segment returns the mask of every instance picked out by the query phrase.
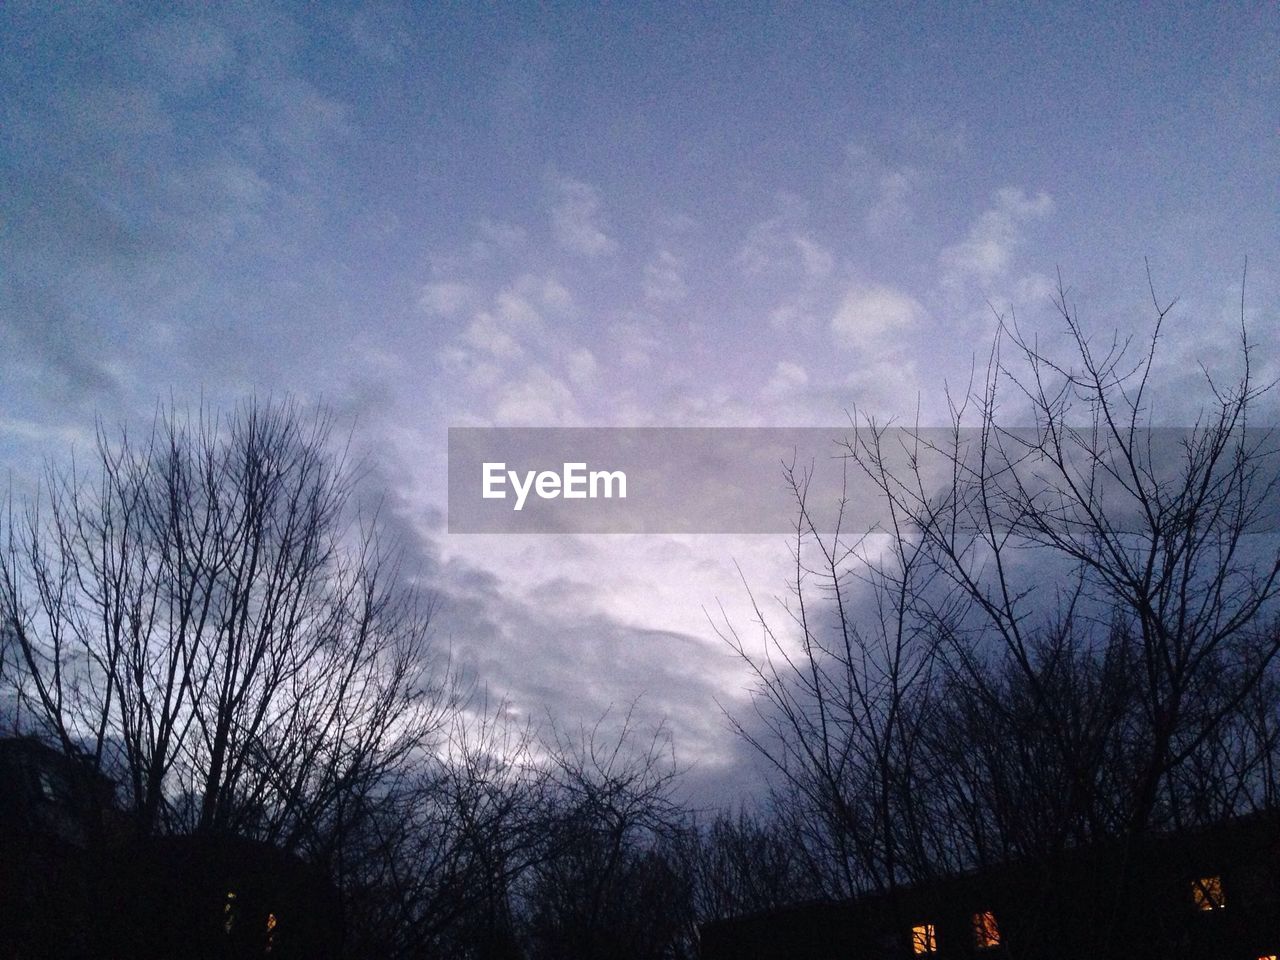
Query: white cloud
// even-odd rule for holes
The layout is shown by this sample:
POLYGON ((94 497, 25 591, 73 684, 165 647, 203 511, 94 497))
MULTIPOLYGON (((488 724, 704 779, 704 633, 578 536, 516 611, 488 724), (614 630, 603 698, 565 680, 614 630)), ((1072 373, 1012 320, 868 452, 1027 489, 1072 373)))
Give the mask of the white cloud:
POLYGON ((501 221, 496 221, 485 218, 480 220, 477 225, 477 237, 471 245, 471 254, 474 260, 489 260, 499 255, 512 254, 524 246, 528 239, 526 231, 520 226, 501 221))
POLYGON ((481 293, 472 283, 444 280, 427 283, 421 288, 418 304, 429 315, 452 318, 469 315, 470 320, 449 349, 441 354, 443 365, 475 385, 492 380, 489 368, 494 364, 507 365, 532 355, 536 357, 549 340, 548 319, 570 315, 574 309, 574 300, 569 290, 555 278, 530 274, 521 275, 482 307, 481 293))
POLYGON ((465 339, 470 346, 500 360, 514 360, 524 354, 523 343, 537 339, 543 327, 542 316, 530 301, 519 293, 509 290, 498 294, 491 308, 477 313, 465 333, 465 339))
POLYGON ((875 199, 866 214, 865 223, 868 230, 874 233, 880 233, 900 227, 910 222, 912 218, 912 201, 920 188, 920 177, 917 171, 907 167, 883 173, 878 180, 875 199))
POLYGON ((509 291, 505 291, 496 296, 494 309, 507 329, 525 332, 533 330, 541 324, 541 316, 535 307, 522 295, 509 291))
POLYGON ((617 243, 608 233, 602 210, 603 205, 598 190, 589 184, 569 178, 563 178, 556 186, 557 198, 551 209, 552 225, 557 242, 565 249, 588 256, 598 256, 613 253, 617 248, 617 243))
POLYGON ((773 330, 792 336, 802 336, 807 337, 822 330, 826 324, 826 313, 830 295, 825 289, 812 294, 802 293, 782 302, 768 312, 767 319, 769 325, 773 330))
POLYGON ((207 170, 211 188, 228 201, 246 206, 258 206, 266 200, 270 191, 270 184, 260 176, 256 170, 244 164, 231 161, 225 161, 214 165, 207 170))
POLYGON ((834 259, 830 251, 807 235, 796 233, 790 238, 799 254, 801 263, 807 276, 814 277, 826 277, 831 271, 834 264, 834 259))
POLYGON ((916 200, 924 191, 927 178, 921 170, 911 165, 893 165, 863 145, 853 144, 846 147, 846 161, 840 180, 859 204, 867 205, 862 222, 869 233, 878 235, 901 229, 914 219, 916 200))
POLYGON ((804 312, 794 303, 784 303, 773 309, 768 316, 769 325, 775 330, 789 332, 799 327, 802 322, 808 319, 804 312))
POLYGON ((945 249, 941 256, 945 282, 957 285, 975 281, 981 284, 989 284, 1008 275, 1014 254, 1024 239, 1024 224, 1046 217, 1054 209, 1051 197, 1043 191, 1031 197, 1022 188, 1006 187, 995 192, 993 206, 982 213, 974 222, 964 240, 945 249))
POLYGON ((739 259, 748 274, 777 273, 798 273, 808 278, 819 279, 828 276, 834 267, 834 255, 803 228, 795 223, 796 214, 792 213, 773 217, 758 224, 750 230, 739 254, 739 259))
POLYGON ((596 380, 599 369, 599 365, 593 353, 585 348, 579 348, 570 353, 566 361, 566 365, 571 382, 580 387, 590 385, 596 380))
POLYGON ((1020 304, 1043 305, 1051 302, 1057 293, 1057 282, 1052 278, 1042 273, 1032 272, 1018 278, 1013 290, 1015 302, 1020 304))
MULTIPOLYGON (((472 308, 466 326, 439 355, 443 372, 459 390, 454 403, 470 412, 458 415, 484 423, 525 424, 579 422, 577 402, 570 385, 587 389, 598 383, 600 369, 595 356, 570 337, 571 326, 557 321, 573 315, 576 309, 572 293, 554 277, 528 272, 517 277, 478 309, 472 308)), ((452 309, 468 300, 474 304, 479 297, 473 287, 458 291, 446 284, 429 285, 425 299, 436 306, 452 309)))
POLYGON ((877 285, 852 289, 846 295, 831 321, 832 332, 838 344, 862 349, 885 346, 885 337, 913 328, 923 321, 926 315, 923 306, 912 297, 891 287, 877 285))
MULTIPOLYGON (((842 398, 854 398, 859 413, 884 421, 901 417, 921 400, 922 394, 927 400, 937 396, 939 388, 936 372, 931 369, 928 388, 923 391, 917 360, 908 353, 897 353, 878 356, 857 364, 845 377, 841 389, 842 398)), ((946 423, 946 409, 936 411, 941 418, 933 422, 946 423)))
MULTIPOLYGON (((550 311, 558 313, 565 313, 571 311, 573 307, 573 298, 569 290, 554 278, 527 278, 527 282, 531 285, 543 306, 550 311)), ((523 286, 518 282, 517 288, 523 290, 523 286)))
POLYGON ((766 397, 775 398, 789 395, 807 386, 809 382, 808 374, 804 367, 796 363, 784 360, 778 362, 772 376, 764 388, 763 392, 766 397))
POLYGON ((656 356, 660 354, 664 341, 658 336, 656 324, 637 317, 618 318, 610 324, 611 353, 621 365, 635 371, 649 368, 656 356))
POLYGON ((454 281, 442 281, 423 285, 418 304, 428 313, 439 316, 452 316, 458 314, 474 300, 474 292, 468 284, 454 281))
POLYGON ((684 299, 688 291, 681 270, 681 264, 678 258, 668 250, 662 248, 644 268, 643 289, 646 299, 658 302, 676 302, 684 299))
POLYGON ((465 332, 465 340, 471 347, 502 360, 513 360, 522 355, 523 350, 516 338, 506 329, 501 319, 490 312, 484 310, 475 317, 465 332))
POLYGON ((493 410, 493 419, 496 425, 543 426, 572 425, 580 422, 575 397, 568 385, 538 365, 526 371, 519 379, 502 383, 499 387, 493 410))

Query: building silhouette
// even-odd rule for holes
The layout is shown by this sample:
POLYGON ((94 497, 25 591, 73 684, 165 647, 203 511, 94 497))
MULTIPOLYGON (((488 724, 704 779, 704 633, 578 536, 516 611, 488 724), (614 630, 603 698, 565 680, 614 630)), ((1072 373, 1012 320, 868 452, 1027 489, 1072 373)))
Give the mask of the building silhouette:
POLYGON ((700 931, 702 960, 834 960, 890 958, 1076 960, 1091 958, 1144 958, 1167 960, 1273 960, 1280 952, 1280 817, 1264 814, 1135 841, 1068 850, 1054 858, 990 866, 963 875, 838 902, 814 902, 706 924, 700 931))
POLYGON ((30 737, 0 738, 0 960, 27 958, 151 958, 319 960, 340 955, 340 910, 336 892, 321 873, 291 855, 262 843, 235 837, 205 836, 135 837, 115 801, 114 785, 87 765, 30 737))

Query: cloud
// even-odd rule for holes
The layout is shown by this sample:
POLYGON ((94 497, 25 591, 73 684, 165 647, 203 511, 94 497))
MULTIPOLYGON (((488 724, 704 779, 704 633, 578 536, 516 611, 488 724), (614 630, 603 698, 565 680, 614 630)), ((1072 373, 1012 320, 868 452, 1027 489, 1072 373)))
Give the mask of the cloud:
POLYGON ((178 90, 186 91, 221 78, 234 58, 234 47, 226 31, 219 25, 202 20, 175 17, 148 24, 139 34, 138 59, 147 69, 162 76, 178 90))
POLYGON ((517 290, 531 289, 533 295, 539 299, 544 309, 554 313, 564 314, 570 312, 574 306, 574 300, 569 290, 552 276, 543 278, 527 276, 517 281, 517 290))
POLYGON ((655 324, 633 316, 627 316, 613 323, 610 332, 613 353, 621 365, 634 371, 648 369, 662 350, 665 344, 655 324))
POLYGON ((507 290, 498 294, 490 308, 476 314, 466 331, 465 338, 470 345, 501 360, 512 360, 524 354, 523 342, 531 340, 542 329, 543 321, 540 312, 526 296, 514 290, 507 290))
POLYGON ((400 66, 413 51, 413 43, 406 13, 388 6, 364 8, 352 13, 348 25, 348 34, 355 49, 377 63, 389 66, 400 66))
POLYGON ((419 304, 427 313, 438 316, 453 316, 458 314, 472 302, 475 295, 469 284, 453 281, 443 281, 425 284, 419 298, 419 304))
POLYGON ((909 224, 913 216, 912 201, 920 190, 920 174, 912 168, 906 167, 884 173, 878 180, 876 195, 865 217, 865 225, 871 233, 882 233, 909 224))
POLYGON ((704 605, 721 592, 729 616, 750 617, 739 577, 768 585, 785 574, 786 553, 767 538, 746 538, 728 546, 719 538, 603 537, 441 537, 420 497, 420 452, 403 448, 404 460, 384 449, 372 494, 390 496, 389 533, 406 548, 405 575, 437 601, 432 626, 438 652, 446 646, 465 677, 475 680, 491 698, 506 698, 514 711, 540 725, 550 722, 571 727, 635 705, 635 720, 645 728, 665 720, 674 734, 679 758, 705 768, 694 789, 709 801, 723 802, 728 776, 755 786, 749 757, 724 721, 717 703, 746 708, 743 692, 749 680, 731 651, 707 627, 704 605))
POLYGON ((975 282, 982 285, 988 285, 1007 276, 1016 250, 1024 240, 1024 225, 1049 215, 1053 209, 1052 197, 1042 191, 1031 197, 1022 188, 1006 187, 995 192, 993 206, 984 211, 973 223, 964 240, 945 249, 941 256, 944 283, 961 285, 975 282))
POLYGON ((468 345, 499 360, 510 361, 523 355, 523 349, 516 337, 510 332, 506 317, 489 311, 483 311, 475 316, 467 328, 463 337, 468 345))
POLYGON ((522 227, 510 223, 483 218, 477 224, 477 236, 471 245, 471 257, 476 260, 489 260, 501 255, 508 255, 514 253, 525 245, 528 239, 527 231, 522 227))
POLYGON ((444 375, 441 382, 453 422, 512 425, 559 425, 580 423, 583 419, 575 390, 599 392, 601 364, 590 350, 580 344, 574 334, 578 309, 573 292, 554 276, 526 272, 483 302, 474 286, 445 281, 425 287, 422 301, 425 307, 465 318, 464 324, 435 355, 444 375))
POLYGON ((834 267, 834 257, 830 250, 821 243, 798 221, 799 211, 787 211, 752 227, 739 253, 739 260, 748 274, 798 274, 809 279, 820 279, 829 275, 834 267))
POLYGON ((847 293, 831 321, 831 331, 837 343, 843 346, 863 349, 884 347, 888 337, 914 328, 925 320, 926 312, 921 304, 911 296, 888 286, 855 287, 847 293))
POLYGON ((580 387, 591 386, 596 382, 599 371, 599 364, 592 352, 585 348, 580 348, 570 353, 566 360, 566 365, 571 382, 580 387))
POLYGON ((900 230, 914 221, 916 203, 924 192, 928 177, 917 167, 909 164, 895 165, 863 144, 850 144, 845 151, 845 162, 838 182, 848 190, 857 204, 866 204, 863 224, 868 233, 876 236, 900 230))
MULTIPOLYGON (((352 142, 358 130, 357 115, 348 104, 322 92, 303 76, 287 76, 256 80, 252 83, 260 111, 253 126, 242 131, 241 138, 244 145, 255 145, 261 159, 279 163, 284 156, 298 164, 298 173, 310 180, 318 169, 325 169, 335 158, 337 150, 352 142)), ((313 185, 319 192, 327 189, 327 184, 319 181, 313 185)))
POLYGON ((772 376, 765 386, 763 392, 766 397, 775 398, 789 395, 809 385, 809 377, 804 367, 796 363, 784 360, 778 362, 772 376))
POLYGON ((657 302, 676 302, 684 299, 688 291, 681 270, 681 264, 678 258, 668 250, 662 248, 644 268, 643 289, 646 299, 657 302))
POLYGON ((570 178, 563 178, 556 186, 556 199, 551 210, 553 232, 559 245, 569 251, 591 257, 612 254, 617 248, 617 243, 607 232, 599 191, 589 184, 570 178))
POLYGON ((517 378, 502 381, 498 386, 494 398, 492 417, 495 424, 503 426, 565 426, 578 424, 581 420, 573 391, 566 383, 540 366, 533 366, 517 378))
POLYGON ((7 358, 0 368, 16 381, 27 381, 26 389, 61 407, 71 406, 90 409, 116 399, 123 388, 110 336, 105 336, 93 315, 77 309, 54 289, 42 283, 20 282, 0 285, 6 303, 0 311, 0 357, 7 358))
MULTIPOLYGON (((570 291, 554 278, 525 274, 495 296, 488 308, 476 312, 463 335, 463 341, 471 348, 500 361, 513 361, 548 345, 553 336, 544 315, 565 317, 573 312, 574 302, 570 291)), ((443 316, 459 313, 464 305, 474 299, 474 290, 463 284, 442 283, 427 285, 419 302, 443 316)))

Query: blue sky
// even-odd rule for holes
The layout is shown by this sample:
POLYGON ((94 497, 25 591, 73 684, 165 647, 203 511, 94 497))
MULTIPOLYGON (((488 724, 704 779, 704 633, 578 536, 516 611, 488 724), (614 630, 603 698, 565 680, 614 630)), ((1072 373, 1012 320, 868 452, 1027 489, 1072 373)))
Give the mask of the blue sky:
POLYGON ((1050 341, 1058 332, 1050 300, 1059 270, 1090 329, 1141 333, 1151 321, 1144 257, 1163 296, 1180 297, 1161 356, 1175 420, 1200 363, 1227 364, 1244 260, 1249 259, 1247 306, 1264 370, 1279 370, 1274 332, 1280 280, 1280 14, 1274 4, 704 5, 145 5, 9 3, 0 12, 0 445, 15 490, 30 489, 41 459, 87 443, 96 415, 110 422, 145 419, 158 397, 228 403, 254 389, 326 403, 352 421, 429 585, 444 599, 439 627, 461 660, 526 715, 583 718, 641 695, 651 716, 666 716, 712 793, 737 780, 740 758, 714 705, 741 703, 743 679, 709 630, 702 608, 720 600, 743 615, 735 559, 764 594, 781 590, 786 546, 768 538, 465 538, 443 532, 444 444, 448 425, 839 424, 851 407, 939 418, 945 383, 962 385, 993 331, 992 310, 1009 311, 1050 341))

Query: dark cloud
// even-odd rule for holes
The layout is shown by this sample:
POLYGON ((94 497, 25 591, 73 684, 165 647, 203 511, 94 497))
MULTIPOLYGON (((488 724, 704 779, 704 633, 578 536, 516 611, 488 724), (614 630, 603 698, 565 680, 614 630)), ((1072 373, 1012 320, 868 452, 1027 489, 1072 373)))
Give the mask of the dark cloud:
POLYGON ((445 558, 437 536, 395 482, 396 469, 384 460, 371 464, 362 487, 367 497, 385 498, 382 516, 387 533, 403 550, 402 577, 433 601, 434 656, 451 655, 462 676, 493 699, 506 699, 515 713, 543 728, 571 728, 605 719, 606 730, 629 714, 638 730, 652 730, 663 724, 671 732, 679 761, 691 769, 686 789, 701 803, 726 802, 742 787, 760 782, 751 758, 739 750, 719 704, 737 700, 734 691, 725 691, 724 677, 735 669, 732 652, 709 631, 703 636, 649 628, 591 608, 589 586, 565 577, 549 576, 530 591, 526 582, 513 583, 461 557, 445 558))
POLYGON ((38 283, 11 282, 0 284, 4 302, 0 309, 0 349, 7 378, 24 383, 31 399, 40 398, 46 403, 45 413, 53 413, 49 406, 62 405, 64 418, 69 406, 82 415, 114 404, 120 393, 119 379, 109 368, 111 353, 93 319, 67 305, 57 292, 38 283))

